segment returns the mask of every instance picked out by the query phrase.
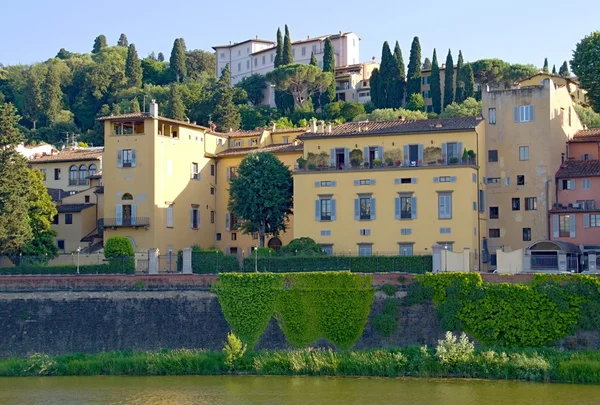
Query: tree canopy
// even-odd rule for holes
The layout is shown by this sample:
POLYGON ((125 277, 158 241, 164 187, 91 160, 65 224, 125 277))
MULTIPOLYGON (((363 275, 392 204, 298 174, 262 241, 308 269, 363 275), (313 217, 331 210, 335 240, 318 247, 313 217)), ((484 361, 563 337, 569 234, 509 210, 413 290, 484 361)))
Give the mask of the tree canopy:
POLYGON ((249 76, 245 77, 239 82, 235 86, 245 90, 249 101, 255 106, 259 105, 263 101, 264 97, 264 91, 267 87, 267 83, 265 78, 263 75, 255 73, 249 76))
POLYGON ((600 31, 596 31, 585 37, 577 44, 573 54, 573 58, 570 63, 572 70, 578 78, 582 88, 588 91, 587 95, 591 105, 595 111, 600 112, 600 70, 599 66, 600 56, 600 31))
POLYGON ((472 97, 468 97, 463 103, 454 102, 445 107, 444 111, 439 115, 440 118, 463 117, 475 117, 481 115, 482 106, 481 102, 472 97))
POLYGON ((434 48, 432 61, 432 65, 431 74, 429 80, 431 92, 433 111, 437 114, 441 113, 442 108, 441 89, 441 82, 440 71, 437 56, 436 49, 434 48))
POLYGON ((454 66, 452 54, 450 49, 449 49, 446 60, 444 75, 444 98, 443 103, 444 107, 454 102, 454 66))
POLYGON ((407 75, 407 84, 406 93, 408 99, 413 94, 421 92, 421 48, 419 38, 415 36, 412 42, 410 53, 407 75))
POLYGON ((284 92, 293 96, 294 107, 299 108, 317 92, 323 92, 330 85, 333 80, 333 76, 331 73, 322 71, 317 67, 311 65, 297 64, 291 64, 282 66, 266 74, 267 80, 275 85, 278 90, 284 92))

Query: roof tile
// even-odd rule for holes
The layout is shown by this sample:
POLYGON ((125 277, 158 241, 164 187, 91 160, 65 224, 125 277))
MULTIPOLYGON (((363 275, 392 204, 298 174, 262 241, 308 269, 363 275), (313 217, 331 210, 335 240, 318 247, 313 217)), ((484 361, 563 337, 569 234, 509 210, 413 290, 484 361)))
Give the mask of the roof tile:
POLYGON ((556 178, 570 178, 579 177, 600 176, 600 160, 570 160, 563 163, 559 169, 556 174, 556 178))
POLYGON ((73 213, 80 212, 83 210, 94 206, 96 204, 90 203, 84 203, 82 204, 65 204, 57 205, 57 209, 58 213, 73 213))
POLYGON ((573 137, 572 142, 600 142, 600 128, 592 128, 594 129, 579 130, 573 137))
POLYGON ((104 150, 103 146, 98 148, 69 149, 66 149, 57 153, 49 155, 36 156, 29 160, 29 163, 58 162, 76 161, 95 160, 100 160, 104 150))
POLYGON ((255 147, 239 148, 229 149, 221 152, 216 155, 219 157, 237 155, 242 155, 255 152, 285 153, 298 152, 303 150, 303 145, 301 144, 296 145, 292 143, 287 144, 277 144, 271 145, 264 147, 259 148, 255 147))

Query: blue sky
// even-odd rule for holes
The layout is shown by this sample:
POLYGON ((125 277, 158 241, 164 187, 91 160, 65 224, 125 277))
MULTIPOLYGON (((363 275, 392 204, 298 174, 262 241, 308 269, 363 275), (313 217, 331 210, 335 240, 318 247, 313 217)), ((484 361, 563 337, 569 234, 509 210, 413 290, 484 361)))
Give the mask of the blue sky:
POLYGON ((152 2, 148 1, 114 1, 90 2, 82 0, 57 0, 5 1, 1 8, 3 34, 0 40, 0 64, 27 64, 52 58, 62 46, 71 52, 90 52, 96 35, 105 34, 110 44, 115 44, 121 32, 126 33, 130 42, 135 44, 141 57, 160 50, 168 57, 175 37, 184 37, 188 49, 210 50, 213 45, 240 41, 256 36, 274 40, 277 27, 288 23, 293 40, 341 31, 353 31, 361 37, 360 59, 364 62, 374 56, 380 60, 382 41, 399 41, 407 64, 412 37, 419 36, 424 57, 431 56, 434 46, 438 51, 438 57, 442 64, 450 47, 455 58, 461 48, 466 60, 496 57, 512 63, 530 63, 541 67, 545 56, 558 68, 564 60, 569 60, 576 43, 586 35, 600 28, 597 17, 600 13, 599 0, 572 0, 566 3, 553 0, 509 0, 488 2, 479 0, 410 2, 371 0, 318 1, 306 0, 299 2, 249 2, 238 0, 205 3, 188 0, 152 2))

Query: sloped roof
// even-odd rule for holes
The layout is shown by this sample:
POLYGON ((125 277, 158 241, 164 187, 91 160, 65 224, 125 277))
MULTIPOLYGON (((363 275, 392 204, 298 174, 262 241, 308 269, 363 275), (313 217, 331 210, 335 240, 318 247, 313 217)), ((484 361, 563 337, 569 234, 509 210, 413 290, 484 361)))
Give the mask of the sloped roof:
POLYGON ((556 174, 556 178, 566 178, 587 177, 600 176, 600 160, 570 160, 563 163, 559 169, 556 174))
POLYGON ((301 144, 296 145, 292 143, 287 144, 275 144, 260 148, 256 147, 239 148, 231 149, 226 150, 221 152, 216 155, 218 157, 230 156, 235 155, 243 155, 255 152, 285 153, 287 153, 303 151, 303 145, 301 144))
POLYGON ((82 204, 65 204, 57 205, 57 209, 58 213, 75 213, 83 211, 85 209, 95 206, 95 204, 91 203, 84 203, 82 204))
POLYGON ((50 196, 53 202, 57 202, 61 200, 63 197, 67 197, 71 194, 67 191, 61 189, 53 188, 47 188, 48 193, 50 196))
POLYGON ((104 150, 103 146, 98 148, 67 149, 60 152, 48 155, 37 156, 29 160, 29 163, 58 162, 78 161, 97 160, 101 159, 104 150))
POLYGON ((274 42, 269 40, 265 40, 256 38, 252 39, 245 40, 241 42, 236 43, 232 43, 225 45, 218 45, 212 46, 212 49, 229 48, 240 45, 250 42, 256 42, 268 44, 273 44, 271 45, 277 44, 274 42))
POLYGON ((378 135, 412 133, 446 132, 450 131, 472 130, 483 121, 481 117, 458 117, 456 118, 418 120, 403 120, 363 122, 353 122, 340 125, 333 127, 331 132, 317 133, 308 132, 298 137, 301 139, 305 139, 327 137, 363 136, 378 135))
POLYGON ((569 142, 600 142, 600 128, 595 128, 593 129, 579 130, 573 137, 573 139, 569 142))

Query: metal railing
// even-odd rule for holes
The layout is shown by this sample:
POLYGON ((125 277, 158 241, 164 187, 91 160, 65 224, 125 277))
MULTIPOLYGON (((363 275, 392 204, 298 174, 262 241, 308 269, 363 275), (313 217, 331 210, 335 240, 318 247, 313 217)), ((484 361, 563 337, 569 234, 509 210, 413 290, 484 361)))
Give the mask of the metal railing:
POLYGON ((416 161, 400 160, 392 162, 383 162, 377 166, 372 162, 368 162, 362 163, 356 166, 347 165, 341 165, 331 166, 328 164, 316 164, 316 167, 312 167, 308 161, 304 166, 305 167, 295 169, 295 171, 333 171, 346 170, 350 171, 357 170, 397 170, 416 169, 422 167, 441 167, 464 166, 474 166, 477 164, 472 160, 470 159, 465 162, 461 161, 452 163, 438 159, 439 160, 426 162, 420 161, 416 161))
POLYGON ((111 227, 129 227, 148 226, 150 225, 148 217, 125 217, 121 218, 104 218, 104 228, 111 227))

